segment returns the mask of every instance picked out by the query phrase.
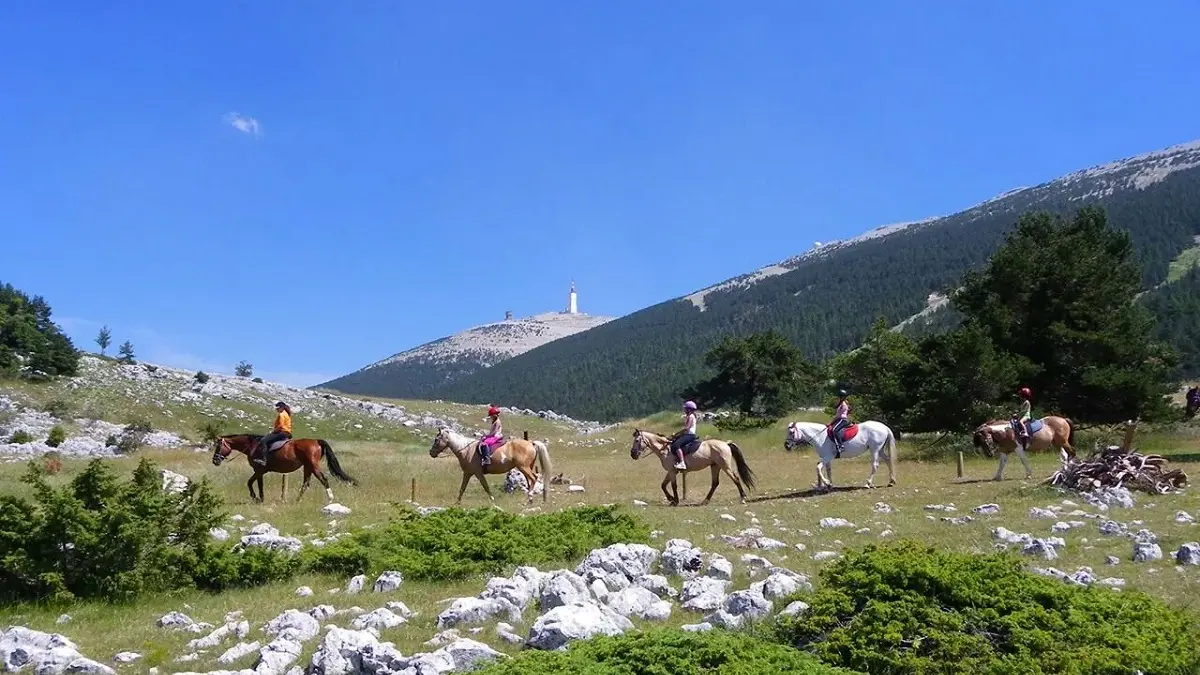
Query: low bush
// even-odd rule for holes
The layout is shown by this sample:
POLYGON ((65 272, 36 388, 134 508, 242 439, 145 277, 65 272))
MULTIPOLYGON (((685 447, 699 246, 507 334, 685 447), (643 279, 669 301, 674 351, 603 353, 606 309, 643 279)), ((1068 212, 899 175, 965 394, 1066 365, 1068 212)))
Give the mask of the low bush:
POLYGON ((116 445, 120 454, 131 454, 136 452, 142 448, 145 443, 146 437, 153 431, 153 427, 147 421, 139 419, 134 419, 124 428, 120 436, 118 437, 116 445))
POLYGON ((599 637, 574 643, 565 651, 527 651, 476 671, 477 675, 754 675, 764 674, 829 675, 853 672, 820 663, 810 655, 786 646, 742 634, 715 630, 702 633, 689 633, 670 628, 657 628, 646 632, 608 637, 599 637))
POLYGON ((498 572, 513 566, 579 559, 595 548, 621 542, 644 542, 649 540, 649 528, 633 515, 611 507, 588 506, 531 516, 519 516, 493 509, 449 509, 422 516, 407 507, 386 526, 362 531, 307 553, 307 567, 313 571, 349 575, 398 569, 408 579, 460 579, 475 575, 498 572))
POLYGON ((257 584, 287 578, 299 568, 299 560, 260 549, 241 554, 210 539, 209 530, 225 520, 221 500, 205 481, 191 483, 180 495, 164 491, 159 471, 148 460, 142 460, 127 481, 120 481, 104 460, 96 459, 64 486, 51 486, 44 469, 33 461, 22 480, 33 487, 33 502, 9 495, 0 496, 0 601, 38 600, 69 601, 86 597, 125 602, 147 593, 191 587, 219 590, 233 586, 257 584))
POLYGON ((59 425, 54 425, 50 431, 47 438, 46 443, 49 447, 56 448, 58 447, 66 440, 67 436, 65 429, 59 425))
POLYGON ((203 385, 207 383, 210 379, 209 375, 203 371, 198 371, 194 377, 195 382, 203 385))
POLYGON ((26 431, 22 430, 18 430, 12 434, 8 442, 12 444, 18 444, 31 443, 35 440, 32 435, 26 431))
POLYGON ((779 641, 812 653, 825 662, 873 674, 1063 674, 1193 673, 1200 669, 1200 642, 1192 618, 1138 591, 1073 586, 1024 571, 1022 561, 1007 553, 974 555, 945 551, 914 542, 903 541, 851 552, 822 571, 820 588, 806 599, 812 609, 798 618, 779 617, 766 629, 779 641))

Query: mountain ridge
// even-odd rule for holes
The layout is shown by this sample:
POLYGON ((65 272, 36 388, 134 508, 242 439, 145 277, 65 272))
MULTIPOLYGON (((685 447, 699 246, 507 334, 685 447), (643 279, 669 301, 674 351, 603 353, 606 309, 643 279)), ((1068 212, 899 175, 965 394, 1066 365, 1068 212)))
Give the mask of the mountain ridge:
POLYGON ((488 368, 431 389, 431 396, 470 403, 493 401, 557 411, 604 421, 649 413, 672 405, 683 387, 707 374, 702 355, 723 336, 779 329, 811 359, 820 360, 860 344, 877 317, 907 331, 924 311, 924 319, 943 313, 930 306, 936 296, 948 294, 965 271, 983 264, 1024 211, 1045 210, 1065 215, 1091 202, 1105 206, 1111 224, 1130 232, 1143 267, 1143 285, 1151 294, 1166 279, 1170 263, 1200 235, 1200 140, 1187 142, 1077 170, 1032 186, 1011 189, 952 214, 875 227, 853 238, 825 243, 753 271, 631 313, 598 326, 543 345, 488 368))

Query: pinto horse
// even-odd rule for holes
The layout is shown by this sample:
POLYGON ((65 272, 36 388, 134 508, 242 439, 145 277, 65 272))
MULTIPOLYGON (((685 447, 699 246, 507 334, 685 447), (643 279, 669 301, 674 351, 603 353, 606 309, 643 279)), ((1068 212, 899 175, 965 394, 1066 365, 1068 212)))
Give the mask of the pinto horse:
POLYGON ((477 478, 494 505, 495 500, 484 474, 506 474, 515 467, 524 477, 527 484, 527 504, 532 503, 537 479, 535 464, 540 468, 545 480, 549 479, 551 460, 547 444, 543 441, 528 441, 521 438, 506 439, 503 444, 493 447, 490 463, 485 467, 478 451, 479 441, 458 433, 447 427, 442 427, 430 446, 430 456, 436 458, 448 449, 458 459, 463 475, 456 503, 460 503, 466 488, 472 476, 477 478))
POLYGON ((295 438, 271 446, 276 449, 267 453, 265 466, 255 465, 248 457, 264 436, 249 434, 221 435, 216 439, 212 462, 217 467, 235 450, 246 455, 254 473, 247 482, 251 498, 259 503, 263 502, 263 474, 273 472, 287 474, 303 467, 304 476, 297 502, 301 499, 309 486, 311 478, 314 474, 325 489, 327 502, 333 502, 333 494, 326 476, 319 466, 320 460, 324 456, 332 473, 339 479, 352 485, 357 485, 356 481, 343 471, 330 444, 323 439, 295 438), (259 494, 253 489, 256 482, 259 494))
MULTIPOLYGON (((993 481, 1001 481, 1009 455, 1015 451, 1026 470, 1026 478, 1032 478, 1032 471, 1025 450, 1018 442, 1016 433, 1011 420, 991 420, 979 426, 975 431, 973 438, 974 447, 981 448, 988 457, 992 457, 997 448, 1000 452, 998 469, 993 481)), ((1028 450, 1032 452, 1044 450, 1051 446, 1059 448, 1061 459, 1065 460, 1077 456, 1074 447, 1074 428, 1070 420, 1057 416, 1047 416, 1030 422, 1031 434, 1028 443, 1028 450)))
MULTIPOLYGON (((755 485, 755 475, 748 465, 740 448, 734 442, 712 439, 695 441, 685 448, 685 472, 711 467, 711 487, 701 504, 707 506, 718 485, 721 471, 730 476, 739 492, 741 503, 746 504, 746 491, 743 486, 753 489, 755 485), (731 467, 736 467, 736 476, 731 467)), ((670 506, 678 506, 680 502, 676 477, 679 470, 675 468, 676 456, 670 449, 670 438, 650 431, 634 429, 630 455, 633 460, 641 459, 648 450, 657 455, 667 474, 660 486, 670 506), (674 494, 668 493, 666 487, 670 483, 674 494)))
POLYGON ((1186 404, 1185 411, 1185 420, 1189 420, 1196 416, 1197 412, 1200 411, 1200 387, 1192 387, 1186 392, 1185 399, 1186 404))

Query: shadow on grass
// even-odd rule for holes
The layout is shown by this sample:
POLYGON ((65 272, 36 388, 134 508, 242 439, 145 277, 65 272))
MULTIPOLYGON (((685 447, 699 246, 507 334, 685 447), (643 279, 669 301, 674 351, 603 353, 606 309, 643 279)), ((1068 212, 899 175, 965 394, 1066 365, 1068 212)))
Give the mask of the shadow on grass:
MULTIPOLYGON (((748 498, 746 503, 755 503, 791 499, 800 499, 812 497, 831 495, 837 493, 842 493, 866 490, 871 489, 861 485, 845 485, 822 490, 814 487, 805 490, 775 495, 766 495, 748 498)), ((874 488, 878 490, 885 490, 888 488, 882 487, 874 488)))

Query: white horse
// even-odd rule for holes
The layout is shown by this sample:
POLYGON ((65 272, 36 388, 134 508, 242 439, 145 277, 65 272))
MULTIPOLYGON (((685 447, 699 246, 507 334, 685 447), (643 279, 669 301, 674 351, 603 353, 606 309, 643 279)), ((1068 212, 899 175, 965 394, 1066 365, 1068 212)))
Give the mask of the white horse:
MULTIPOLYGON (((839 458, 849 458, 857 456, 869 448, 872 452, 871 472, 866 483, 867 488, 874 488, 874 477, 877 471, 881 453, 887 462, 889 473, 889 488, 896 484, 895 467, 896 443, 894 434, 888 426, 876 421, 866 421, 856 425, 858 433, 844 444, 839 458)), ((819 423, 793 422, 788 425, 785 449, 790 451, 799 445, 810 445, 816 450, 820 458, 816 468, 818 489, 832 489, 832 462, 836 449, 833 441, 829 436, 827 426, 819 423)))

